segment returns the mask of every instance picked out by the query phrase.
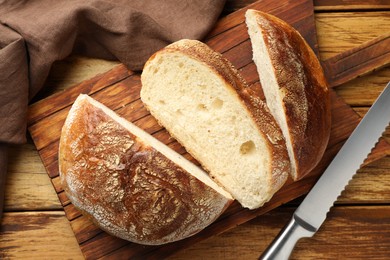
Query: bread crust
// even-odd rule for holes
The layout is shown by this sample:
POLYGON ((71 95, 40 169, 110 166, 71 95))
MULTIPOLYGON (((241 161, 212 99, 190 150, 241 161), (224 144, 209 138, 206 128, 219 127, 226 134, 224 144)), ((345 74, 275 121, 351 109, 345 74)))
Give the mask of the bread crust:
MULTIPOLYGON (((231 88, 232 95, 237 95, 239 100, 243 103, 252 118, 255 122, 259 132, 267 142, 267 146, 271 156, 271 163, 268 165, 270 173, 268 183, 270 184, 269 193, 264 199, 264 203, 270 200, 274 194, 281 188, 286 181, 290 172, 290 163, 283 135, 279 127, 274 119, 265 103, 261 99, 258 94, 250 89, 245 81, 232 64, 219 53, 213 50, 205 44, 196 40, 183 39, 169 45, 156 53, 146 62, 144 69, 158 56, 168 52, 178 53, 180 55, 185 55, 203 63, 224 81, 226 82, 226 86, 231 88)), ((197 159, 196 153, 192 151, 191 147, 182 144, 195 159, 197 159)), ((208 166, 199 161, 202 166, 208 170, 208 166)), ((150 112, 151 110, 146 102, 144 103, 150 112)), ((211 176, 215 177, 218 183, 217 177, 210 172, 211 176)), ((169 133, 180 142, 171 132, 169 133)), ((142 98, 142 89, 141 91, 141 100, 142 98)), ((262 204, 257 206, 259 208, 262 204)))
POLYGON ((76 100, 69 114, 62 130, 59 151, 59 166, 61 183, 67 195, 74 205, 90 218, 102 229, 115 236, 140 244, 155 245, 167 243, 179 240, 195 234, 214 221, 230 204, 232 200, 223 196, 212 188, 196 178, 138 137, 99 108, 90 103, 89 98, 84 95, 76 100))
MULTIPOLYGON (((331 123, 330 104, 330 97, 326 79, 319 61, 316 55, 297 30, 282 20, 272 15, 256 10, 248 10, 246 15, 255 17, 258 26, 262 33, 277 81, 280 90, 284 95, 282 104, 284 111, 291 140, 293 151, 296 168, 292 173, 293 180, 297 180, 308 174, 318 163, 322 157, 327 146, 330 134, 331 123)), ((252 48, 257 48, 257 46, 252 46, 252 48)))

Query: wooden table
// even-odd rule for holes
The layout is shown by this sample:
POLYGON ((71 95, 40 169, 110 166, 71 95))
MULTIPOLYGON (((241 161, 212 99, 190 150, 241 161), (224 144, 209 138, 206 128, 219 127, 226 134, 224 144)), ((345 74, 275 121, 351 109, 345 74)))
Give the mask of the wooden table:
MULTIPOLYGON (((5 212, 0 231, 0 258, 67 259, 82 259, 83 257, 76 240, 32 141, 30 138, 26 145, 11 147, 6 193, 5 212)), ((313 238, 300 240, 291 259, 340 259, 351 258, 390 259, 390 156, 385 157, 360 169, 330 212, 325 223, 313 238)), ((371 0, 365 1, 319 0, 314 2, 320 57, 323 60, 386 33, 390 33, 390 0, 371 0)), ((178 253, 170 259, 256 259, 288 221, 300 200, 298 199, 253 220, 220 235, 208 239, 178 253)), ((46 83, 47 87, 35 100, 57 92, 116 66, 118 62, 106 61, 76 56, 72 56, 55 64, 46 83)), ((336 91, 360 116, 364 116, 370 106, 390 79, 390 67, 386 67, 337 87, 336 91)), ((228 0, 222 15, 227 14, 249 4, 253 0, 228 0)), ((389 140, 389 130, 384 137, 389 140)))

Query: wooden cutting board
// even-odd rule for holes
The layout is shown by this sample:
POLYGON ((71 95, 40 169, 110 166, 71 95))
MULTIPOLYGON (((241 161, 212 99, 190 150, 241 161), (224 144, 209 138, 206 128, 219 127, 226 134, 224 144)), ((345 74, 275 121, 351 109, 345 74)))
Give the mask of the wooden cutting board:
MULTIPOLYGON (((161 246, 143 246, 113 237, 102 231, 78 211, 70 202, 63 191, 59 181, 58 162, 58 147, 61 129, 71 105, 80 93, 88 94, 97 100, 114 110, 123 117, 133 122, 180 153, 188 157, 184 148, 171 138, 165 130, 159 126, 143 106, 139 96, 141 86, 139 73, 128 71, 123 65, 119 65, 110 71, 83 82, 62 92, 40 101, 30 106, 28 117, 28 128, 39 154, 61 202, 85 258, 90 259, 105 257, 116 259, 121 258, 160 258, 165 257, 197 242, 230 229, 308 192, 360 120, 360 118, 331 90, 332 106, 332 125, 330 141, 323 159, 312 173, 302 180, 294 183, 290 181, 262 208, 252 211, 241 208, 239 204, 235 203, 214 223, 198 234, 185 240, 161 246)), ((239 10, 218 22, 205 41, 212 48, 220 52, 236 66, 249 84, 258 84, 258 76, 252 58, 251 46, 244 21, 245 10, 239 10)), ((247 7, 268 12, 280 17, 298 29, 318 55, 318 53, 312 1, 308 0, 286 0, 280 1, 264 0, 247 7)), ((331 68, 326 72, 332 77, 331 68)))

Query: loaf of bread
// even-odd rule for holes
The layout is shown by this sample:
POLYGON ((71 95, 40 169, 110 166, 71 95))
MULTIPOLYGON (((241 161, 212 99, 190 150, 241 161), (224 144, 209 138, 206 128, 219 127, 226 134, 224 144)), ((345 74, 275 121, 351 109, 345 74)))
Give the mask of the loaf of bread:
POLYGON ((201 42, 193 40, 180 40, 155 53, 145 64, 141 77, 142 84, 141 99, 154 117, 168 130, 170 134, 180 142, 192 156, 198 160, 214 179, 245 207, 252 209, 260 207, 271 198, 274 194, 285 182, 290 172, 290 164, 284 139, 281 131, 265 104, 255 93, 251 93, 245 82, 239 75, 230 62, 201 42))
POLYGON ((217 219, 235 198, 246 208, 255 209, 267 202, 283 185, 290 174, 295 181, 302 178, 314 168, 322 157, 328 142, 330 131, 330 108, 329 93, 324 75, 317 57, 299 33, 285 22, 271 15, 249 9, 246 13, 246 21, 253 51, 253 59, 257 68, 266 103, 261 98, 261 91, 253 86, 249 87, 230 62, 201 42, 187 39, 176 42, 157 52, 147 61, 141 76, 142 85, 141 98, 148 110, 191 155, 199 161, 208 174, 134 125, 122 118, 100 103, 85 95, 80 95, 70 110, 62 131, 59 150, 60 179, 65 192, 74 205, 93 220, 100 228, 118 237, 141 244, 156 245, 176 241, 195 234, 217 219))
POLYGON ((253 59, 256 64, 267 105, 283 132, 291 161, 292 174, 293 180, 298 180, 310 172, 318 163, 322 157, 327 145, 330 133, 330 104, 327 83, 321 66, 315 54, 300 34, 292 26, 272 15, 249 9, 246 13, 246 22, 252 45, 253 59))
POLYGON ((214 221, 230 204, 233 200, 231 195, 211 180, 206 173, 163 144, 134 125, 119 116, 105 106, 86 95, 80 95, 72 106, 62 130, 59 149, 59 166, 61 183, 67 195, 74 205, 93 220, 100 228, 111 234, 130 241, 142 244, 154 245, 167 243, 182 239, 195 234, 214 221))

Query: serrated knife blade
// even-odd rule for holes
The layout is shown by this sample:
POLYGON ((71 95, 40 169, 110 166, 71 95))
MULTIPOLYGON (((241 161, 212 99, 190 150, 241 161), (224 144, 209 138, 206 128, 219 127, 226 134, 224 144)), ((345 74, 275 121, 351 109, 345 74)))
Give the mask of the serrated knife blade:
POLYGON ((325 220, 328 212, 332 206, 372 149, 378 141, 390 121, 390 81, 348 139, 314 186, 294 213, 290 222, 279 234, 267 249, 260 257, 260 259, 275 259, 279 260, 288 259, 296 243, 300 238, 313 236, 325 220))

